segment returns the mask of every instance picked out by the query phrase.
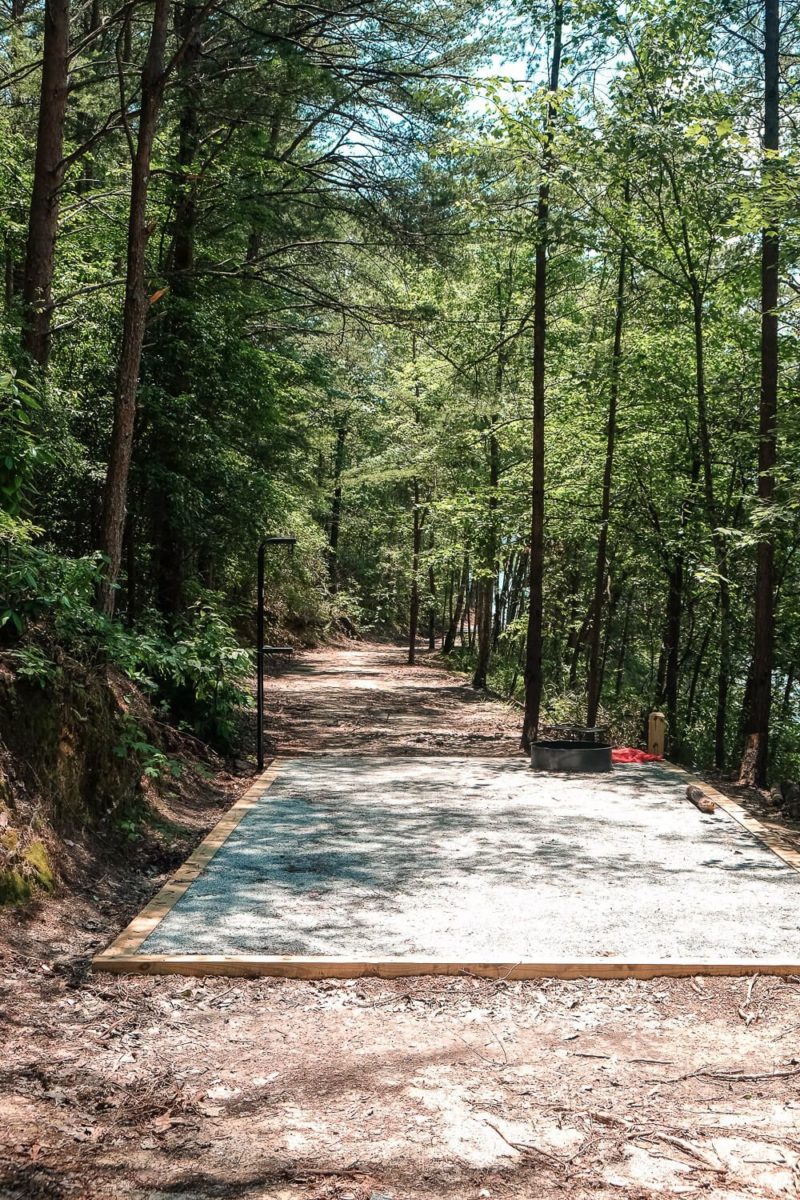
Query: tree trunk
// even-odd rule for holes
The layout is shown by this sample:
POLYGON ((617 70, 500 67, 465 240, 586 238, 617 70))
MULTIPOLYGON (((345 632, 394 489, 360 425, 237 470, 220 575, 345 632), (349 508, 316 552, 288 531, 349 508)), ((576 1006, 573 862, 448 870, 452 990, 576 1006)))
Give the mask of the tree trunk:
MULTIPOLYGON (((772 531, 768 520, 762 524, 757 551, 753 655, 752 659, 750 701, 746 715, 744 747, 740 770, 740 782, 763 787, 767 784, 768 740, 772 693, 772 676, 774 652, 775 588, 774 548, 772 531)), ((774 500, 777 444, 779 249, 779 235, 768 211, 762 233, 761 268, 761 377, 758 464, 758 499, 763 517, 767 517, 774 500)), ((771 156, 779 152, 780 114, 779 76, 779 0, 764 0, 764 162, 761 181, 767 185, 777 164, 771 156)), ((769 191, 764 200, 769 204, 769 191)))
MULTIPOLYGON (((493 601, 497 568, 497 492, 499 477, 499 449, 495 431, 497 415, 493 414, 490 419, 489 452, 489 527, 486 550, 486 565, 490 573, 482 575, 478 583, 476 620, 478 625, 478 654, 472 681, 474 689, 484 689, 486 685, 493 641, 493 601)), ((498 394, 502 387, 503 363, 499 359, 497 377, 497 388, 498 394)))
POLYGON ((411 584, 410 590, 409 619, 408 665, 414 665, 416 658, 416 643, 418 634, 420 601, 419 584, 419 562, 422 544, 422 524, 420 508, 420 492, 418 478, 413 479, 413 518, 411 584))
POLYGON ((443 654, 448 654, 452 651, 457 633, 463 626, 463 618, 469 574, 469 559, 465 553, 460 582, 453 613, 443 641, 442 650, 443 654))
POLYGON ((701 671, 712 633, 713 623, 709 621, 697 652, 690 682, 686 706, 685 727, 689 728, 693 719, 695 699, 701 671))
MULTIPOLYGON (((432 653, 436 648, 436 599, 437 595, 434 568, 432 558, 428 568, 428 600, 429 604, 428 615, 428 648, 432 653)), ((434 542, 433 531, 430 533, 429 550, 433 552, 434 542)))
POLYGON ((720 645, 717 687, 717 704, 715 722, 715 767, 719 770, 725 769, 726 761, 726 744, 728 705, 728 697, 730 686, 731 633, 731 618, 730 591, 726 580, 720 583, 720 645))
MULTIPOLYGON (((467 593, 465 609, 466 627, 466 633, 467 637, 466 642, 467 648, 471 649, 473 644, 472 610, 474 587, 474 583, 470 582, 467 593)), ((462 646, 464 643, 463 634, 462 636, 462 646)))
POLYGON ((199 70, 202 48, 202 38, 197 23, 197 10, 194 2, 181 5, 176 20, 176 32, 179 44, 184 47, 179 83, 182 99, 180 113, 177 163, 178 169, 178 186, 176 195, 170 280, 173 293, 182 298, 189 296, 191 291, 191 273, 194 266, 197 219, 196 183, 191 177, 191 169, 197 155, 200 134, 199 123, 199 110, 202 88, 202 78, 199 70))
POLYGON ((622 589, 618 587, 613 590, 609 600, 607 615, 607 621, 604 633, 601 651, 598 678, 598 694, 602 694, 603 684, 607 665, 611 631, 615 615, 619 602, 622 589))
POLYGON ((130 10, 125 16, 123 20, 122 55, 122 62, 125 64, 130 64, 132 60, 132 14, 130 10))
POLYGON ((553 165, 553 146, 556 111, 555 97, 559 86, 564 12, 562 0, 554 0, 554 20, 553 49, 549 83, 551 97, 547 108, 544 152, 537 208, 534 293, 532 480, 529 593, 525 675, 525 705, 521 748, 528 750, 538 731, 542 692, 544 531, 545 389, 545 364, 548 238, 550 177, 553 165))
MULTIPOLYGON (((667 579, 667 596, 655 697, 655 704, 666 709, 668 743, 671 752, 680 753, 680 738, 678 718, 678 697, 681 668, 681 648, 686 572, 686 557, 683 547, 688 527, 695 509, 697 484, 700 478, 701 463, 696 452, 693 456, 691 472, 691 486, 681 505, 677 549, 672 552, 667 549, 662 552, 662 563, 667 579)), ((656 522, 656 530, 661 535, 660 523, 656 522)))
POLYGON ((104 494, 101 549, 107 560, 104 579, 99 588, 98 607, 108 615, 113 615, 116 583, 119 574, 137 400, 137 394, 148 302, 145 281, 145 253, 150 231, 145 223, 152 148, 165 85, 164 56, 167 37, 169 6, 168 0, 155 0, 152 29, 141 79, 141 99, 136 152, 133 160, 128 235, 126 281, 122 342, 118 366, 113 427, 104 494))
POLYGON ((630 629, 630 622, 634 591, 630 590, 627 596, 622 633, 617 661, 615 683, 615 698, 619 698, 623 685, 630 629))
POLYGON ((495 610, 492 631, 492 649, 496 650, 501 636, 508 623, 508 609, 512 575, 514 570, 514 553, 513 550, 504 563, 502 586, 496 587, 495 598, 495 610))
POLYGON ((443 648, 446 631, 449 630, 452 624, 454 615, 454 601, 455 577, 453 569, 450 568, 447 582, 442 599, 442 607, 440 617, 441 644, 443 648))
POLYGON ((719 650, 714 745, 714 766, 720 770, 724 768, 726 759, 727 704, 730 681, 730 590, 727 578, 727 554, 723 535, 718 531, 718 525, 706 398, 702 293, 692 270, 691 276, 695 347, 696 385, 698 420, 698 433, 700 445, 706 518, 708 523, 714 552, 718 583, 719 603, 719 650))
MULTIPOLYGON (((606 564, 617 419, 619 388, 619 374, 622 351, 622 338, 627 247, 623 239, 619 255, 610 387, 605 458, 602 492, 600 529, 597 547, 591 621, 589 635, 589 653, 587 726, 595 727, 600 697, 600 646, 605 590, 606 564)), ((622 193, 625 205, 629 202, 630 191, 627 179, 622 193)))
POLYGON ((344 420, 338 428, 334 462, 334 489, 331 504, 328 539, 329 543, 329 578, 331 592, 335 594, 339 588, 339 574, 338 549, 340 530, 342 499, 342 491, 341 478, 344 468, 347 428, 344 420))
MULTIPOLYGON (((83 103, 79 100, 75 120, 75 142, 80 146, 88 143, 92 132, 92 117, 88 101, 88 96, 92 94, 97 74, 95 67, 95 57, 97 50, 96 44, 86 51, 83 66, 85 71, 88 67, 89 76, 84 74, 84 88, 81 96, 87 97, 87 101, 83 103), (87 87, 90 75, 93 84, 87 87)), ((81 195, 91 190, 95 177, 96 165, 93 154, 82 155, 80 171, 75 182, 76 192, 81 195)), ((84 9, 83 31, 85 36, 99 30, 101 20, 101 9, 100 0, 92 0, 90 6, 84 9)))
POLYGON ((571 640, 571 651, 570 666, 568 676, 568 685, 570 690, 576 688, 579 662, 585 647, 585 641, 591 615, 591 608, 588 609, 578 630, 574 631, 574 636, 571 640))
POLYGON ((492 643, 493 605, 494 582, 491 576, 483 576, 477 581, 476 592, 476 624, 477 656, 475 669, 473 673, 472 686, 476 689, 482 689, 486 687, 487 676, 492 643))
MULTIPOLYGON (((176 89, 180 96, 177 171, 178 182, 174 198, 174 218, 172 224, 172 242, 167 275, 171 292, 171 302, 164 328, 174 353, 174 369, 166 383, 170 394, 177 399, 192 392, 191 350, 195 334, 193 319, 193 276, 197 223, 196 183, 189 178, 199 145, 199 111, 202 83, 199 67, 202 45, 195 3, 185 3, 178 8, 175 19, 175 31, 178 44, 185 48, 176 89)), ((194 555, 191 540, 192 530, 181 513, 181 489, 170 485, 170 479, 180 479, 186 471, 185 459, 179 439, 167 437, 160 440, 157 449, 162 469, 160 474, 167 482, 157 495, 157 603, 160 611, 170 617, 179 615, 185 607, 187 575, 194 555)))
POLYGON ((24 273, 22 347, 40 367, 46 368, 50 352, 53 274, 60 194, 65 168, 63 152, 64 127, 68 89, 69 47, 69 0, 45 0, 43 60, 33 184, 29 213, 26 256, 24 273))
POLYGON ((677 707, 679 678, 681 630, 683 613, 684 579, 685 572, 683 555, 679 552, 673 558, 668 578, 668 589, 663 641, 664 668, 663 673, 663 690, 658 699, 659 706, 663 704, 666 711, 668 741, 670 752, 678 753, 680 741, 677 724, 677 707))

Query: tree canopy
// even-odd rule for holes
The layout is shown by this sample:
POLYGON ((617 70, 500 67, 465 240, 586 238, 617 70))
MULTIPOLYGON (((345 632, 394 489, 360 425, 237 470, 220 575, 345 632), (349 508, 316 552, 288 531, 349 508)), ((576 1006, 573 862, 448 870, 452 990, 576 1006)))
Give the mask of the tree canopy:
POLYGON ((499 6, 472 0, 215 1, 9 0, 0 11, 0 220, 5 282, 0 339, 0 527, 4 556, 0 636, 23 653, 58 642, 77 654, 111 655, 205 736, 231 739, 233 723, 212 709, 226 680, 233 705, 246 678, 256 550, 264 534, 291 531, 299 538, 293 563, 271 562, 270 617, 303 638, 368 631, 407 637, 411 662, 428 643, 474 678, 520 702, 526 742, 549 722, 610 723, 618 740, 640 742, 649 710, 666 711, 671 758, 738 774, 752 784, 800 772, 800 432, 794 395, 798 370, 798 10, 785 0, 646 0, 632 8, 598 0, 524 0, 499 6))

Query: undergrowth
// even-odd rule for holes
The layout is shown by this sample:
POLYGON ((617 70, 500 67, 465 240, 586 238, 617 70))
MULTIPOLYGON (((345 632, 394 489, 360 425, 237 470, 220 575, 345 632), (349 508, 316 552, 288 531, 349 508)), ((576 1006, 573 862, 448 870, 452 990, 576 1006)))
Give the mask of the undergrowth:
MULTIPOLYGON (((223 617, 212 594, 200 595, 184 617, 170 626, 157 612, 146 612, 133 628, 99 613, 93 604, 102 564, 98 555, 67 559, 18 537, 4 544, 3 592, 0 598, 0 642, 8 648, 20 679, 47 689, 60 674, 59 655, 64 653, 84 665, 114 664, 147 695, 157 715, 228 755, 235 747, 238 710, 250 703, 249 679, 253 668, 252 655, 239 644, 232 627, 223 617)), ((122 739, 120 754, 134 749, 144 759, 147 772, 171 768, 137 730, 122 739)))

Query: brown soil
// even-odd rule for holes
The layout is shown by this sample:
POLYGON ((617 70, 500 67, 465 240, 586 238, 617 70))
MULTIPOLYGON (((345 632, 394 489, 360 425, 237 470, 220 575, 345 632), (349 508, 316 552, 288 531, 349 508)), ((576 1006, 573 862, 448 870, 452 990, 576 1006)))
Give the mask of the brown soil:
MULTIPOLYGON (((172 812, 176 838, 169 853, 142 846, 128 857, 77 847, 73 887, 29 910, 3 917, 0 1090, 0 1196, 205 1200, 214 1196, 296 1200, 409 1200, 495 1198, 706 1196, 717 1198, 796 1196, 800 1170, 800 979, 492 982, 473 978, 322 982, 91 976, 87 963, 162 882, 177 857, 211 825, 236 784, 223 778, 220 789, 172 812)), ((407 753, 508 753, 516 748, 517 715, 433 666, 403 667, 398 651, 365 647, 305 654, 270 684, 270 723, 284 750, 308 748, 407 753)))
POLYGON ((472 689, 467 680, 446 669, 438 656, 420 652, 416 668, 405 666, 404 652, 396 647, 358 643, 354 647, 308 651, 287 664, 285 659, 270 664, 275 675, 267 681, 268 712, 267 724, 274 748, 289 755, 307 751, 415 755, 509 755, 519 751, 520 723, 517 709, 472 689))

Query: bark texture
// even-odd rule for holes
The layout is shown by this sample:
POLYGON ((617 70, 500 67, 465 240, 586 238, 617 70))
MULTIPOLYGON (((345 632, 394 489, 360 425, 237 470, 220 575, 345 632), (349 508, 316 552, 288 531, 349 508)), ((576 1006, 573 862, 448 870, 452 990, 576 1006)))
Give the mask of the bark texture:
MULTIPOLYGON (((199 147, 202 77, 200 72, 202 43, 195 4, 188 2, 175 11, 175 35, 183 52, 176 90, 180 97, 180 109, 177 163, 177 185, 174 195, 174 214, 167 274, 171 299, 167 322, 163 324, 174 346, 174 364, 164 383, 178 404, 180 397, 192 393, 191 347, 195 334, 193 315, 195 248, 198 216, 197 203, 197 184, 192 171, 199 147)), ((182 447, 172 439, 164 438, 158 448, 163 484, 156 489, 153 497, 156 593, 158 608, 171 619, 184 610, 186 582, 193 560, 197 561, 207 550, 207 546, 187 544, 185 521, 182 516, 184 461, 182 447)))
MULTIPOLYGON (((774 652, 775 592, 774 543, 769 525, 766 521, 757 548, 753 651, 748 709, 745 715, 744 748, 740 771, 741 782, 754 786, 766 786, 774 652)), ((777 406, 779 361, 777 308, 779 296, 779 236, 771 220, 766 220, 762 235, 761 268, 761 363, 758 465, 758 499, 763 517, 767 517, 774 500, 777 453, 777 406)), ((779 61, 780 45, 779 0, 764 0, 764 77, 764 182, 769 204, 768 183, 776 166, 774 157, 779 151, 780 120, 779 61)))
POLYGON ((149 305, 145 282, 145 256, 150 231, 146 223, 147 198, 153 145, 165 84, 164 60, 168 26, 169 0, 156 0, 150 40, 141 78, 141 101, 136 149, 132 166, 131 193, 128 232, 126 280, 122 342, 118 366, 113 427, 104 494, 101 534, 101 549, 107 559, 105 575, 98 594, 98 607, 109 616, 114 612, 116 583, 119 575, 137 403, 137 393, 146 320, 149 305))
POLYGON ((26 255, 24 269, 22 347, 40 367, 46 368, 50 352, 53 276, 60 193, 65 167, 63 152, 64 128, 68 89, 70 0, 46 0, 44 19, 43 60, 33 184, 29 213, 26 255))
POLYGON ((333 593, 337 593, 339 586, 338 548, 340 531, 342 500, 342 486, 341 479, 344 468, 347 427, 343 421, 338 427, 334 460, 334 486, 331 504, 328 535, 329 547, 329 576, 330 588, 333 593))
MULTIPOLYGON (((600 527, 596 555, 591 624, 589 638, 589 664, 588 679, 587 726, 595 726, 600 698, 600 650, 605 591, 606 568, 617 423, 617 414, 619 391, 619 373, 622 354, 622 336, 624 313, 624 295, 627 264, 627 246, 623 240, 619 254, 609 401, 606 436, 606 449, 602 489, 600 527)), ((625 204, 629 199, 629 186, 627 181, 624 188, 625 204)))
POLYGON ((413 482, 412 547, 411 577, 409 611, 409 622, 408 661, 409 665, 414 665, 416 658, 416 646, 419 624, 420 599, 419 578, 419 568, 422 542, 423 519, 420 507, 420 491, 419 482, 416 477, 413 482))
POLYGON ((532 483, 530 554, 529 567, 529 601, 526 646, 525 681, 525 704, 521 746, 527 751, 538 732, 542 691, 544 528, 545 391, 545 357, 550 175, 553 167, 553 147, 556 112, 555 98, 559 85, 562 51, 564 8, 562 0, 555 0, 553 46, 549 84, 551 99, 547 109, 545 144, 537 207, 537 234, 534 287, 532 483))

